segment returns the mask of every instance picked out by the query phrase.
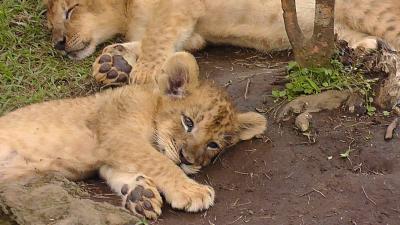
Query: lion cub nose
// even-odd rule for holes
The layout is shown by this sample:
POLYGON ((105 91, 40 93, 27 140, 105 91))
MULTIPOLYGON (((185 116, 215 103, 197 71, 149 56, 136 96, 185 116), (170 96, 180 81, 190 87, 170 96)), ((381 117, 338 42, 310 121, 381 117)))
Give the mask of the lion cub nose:
POLYGON ((65 50, 66 39, 64 36, 63 39, 57 42, 54 46, 54 48, 58 50, 63 51, 65 50))

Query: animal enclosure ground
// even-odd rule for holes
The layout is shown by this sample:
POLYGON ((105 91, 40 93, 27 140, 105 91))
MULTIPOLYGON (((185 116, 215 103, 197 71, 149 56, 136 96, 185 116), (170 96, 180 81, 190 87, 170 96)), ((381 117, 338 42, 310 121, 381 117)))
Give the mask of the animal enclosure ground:
MULTIPOLYGON (((235 224, 322 224, 326 225, 347 224, 351 225, 362 224, 397 224, 400 219, 400 158, 400 139, 397 135, 391 142, 384 141, 384 131, 392 119, 378 114, 373 117, 351 115, 342 110, 331 112, 324 112, 313 115, 313 135, 310 139, 294 130, 293 120, 280 125, 275 123, 269 113, 269 124, 264 138, 241 143, 229 150, 217 161, 194 178, 200 182, 212 185, 216 191, 216 204, 206 212, 194 214, 175 211, 168 207, 163 207, 163 213, 159 221, 150 223, 164 225, 183 224, 187 225, 208 224, 224 225, 235 224), (340 154, 350 150, 349 158, 342 158, 340 154)), ((261 55, 253 51, 229 47, 212 47, 196 54, 203 76, 213 80, 222 86, 226 87, 239 109, 245 110, 269 110, 275 103, 270 95, 272 89, 280 87, 269 84, 275 80, 275 74, 280 69, 271 69, 266 67, 281 67, 283 62, 288 61, 287 52, 274 54, 274 60, 265 55, 261 55)), ((119 204, 119 198, 111 196, 105 184, 97 181, 82 185, 91 190, 94 199, 119 204)))
MULTIPOLYGON (((332 112, 324 112, 313 115, 314 137, 309 138, 293 130, 293 120, 280 125, 273 122, 273 114, 269 114, 269 125, 264 138, 241 143, 229 150, 213 164, 194 177, 200 182, 212 185, 216 191, 216 203, 211 209, 205 212, 193 214, 175 211, 166 206, 159 220, 150 224, 172 225, 181 224, 189 225, 201 224, 232 225, 249 224, 347 224, 351 225, 370 224, 397 224, 400 219, 400 140, 398 136, 389 142, 383 141, 384 131, 393 118, 378 114, 373 117, 359 117, 339 110, 332 112), (341 158, 340 154, 350 150, 349 158, 341 158)), ((42 8, 34 1, 2 0, 0 6, 0 114, 24 105, 45 100, 73 96, 87 95, 99 90, 89 75, 92 58, 77 62, 62 57, 51 49, 49 33, 46 29, 42 8)), ((271 70, 268 65, 281 67, 289 59, 286 52, 274 54, 274 59, 251 50, 228 47, 212 47, 196 54, 203 77, 211 79, 227 89, 238 108, 250 110, 258 109, 268 111, 274 103, 270 95, 272 89, 280 87, 271 85, 278 70, 271 70)), ((92 180, 81 185, 92 192, 91 198, 119 205, 120 199, 111 193, 102 181, 92 180)))

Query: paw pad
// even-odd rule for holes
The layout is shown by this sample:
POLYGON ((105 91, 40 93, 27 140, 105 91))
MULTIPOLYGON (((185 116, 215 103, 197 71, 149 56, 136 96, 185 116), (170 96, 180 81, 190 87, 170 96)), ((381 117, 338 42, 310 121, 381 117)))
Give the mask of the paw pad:
POLYGON ((131 72, 132 68, 124 58, 120 55, 117 55, 113 57, 114 66, 117 70, 125 72, 127 74, 129 74, 131 72))
POLYGON ((112 57, 108 55, 102 55, 99 60, 99 63, 102 64, 107 62, 111 62, 112 61, 112 57))
POLYGON ((99 72, 101 73, 105 73, 111 70, 111 65, 109 64, 102 64, 100 67, 99 72))
POLYGON ((151 180, 142 176, 138 176, 135 180, 140 182, 133 185, 124 184, 121 189, 121 193, 124 197, 124 207, 136 214, 150 219, 154 219, 158 217, 161 213, 161 207, 162 201, 161 197, 156 188, 153 184, 151 180))
POLYGON ((130 201, 135 202, 143 199, 142 197, 144 188, 142 186, 138 185, 128 196, 128 198, 130 201))
POLYGON ((143 196, 147 197, 148 198, 154 198, 154 194, 151 190, 147 189, 143 191, 143 196))
POLYGON ((113 79, 118 77, 118 72, 115 70, 113 69, 108 72, 107 73, 106 77, 109 79, 113 79))
MULTIPOLYGON (((100 82, 105 83, 103 84, 116 83, 126 83, 128 80, 129 75, 132 70, 132 66, 126 61, 122 55, 116 55, 112 56, 107 54, 105 54, 99 57, 97 64, 97 73, 95 72, 95 78, 100 82)), ((96 64, 95 66, 95 70, 96 70, 96 64)))

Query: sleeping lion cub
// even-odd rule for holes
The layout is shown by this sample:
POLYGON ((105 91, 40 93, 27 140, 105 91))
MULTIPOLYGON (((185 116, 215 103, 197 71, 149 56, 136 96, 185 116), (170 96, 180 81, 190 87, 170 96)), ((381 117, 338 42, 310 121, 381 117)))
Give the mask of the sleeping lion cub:
MULTIPOLYGON (((116 82, 122 83, 128 81, 129 76, 135 83, 145 83, 152 80, 162 64, 168 57, 176 51, 184 50, 191 51, 200 49, 205 46, 205 42, 228 44, 266 51, 289 48, 290 46, 286 33, 282 15, 281 0, 44 0, 48 10, 48 24, 52 32, 52 38, 55 48, 64 51, 70 58, 79 59, 86 57, 94 52, 97 45, 109 39, 118 34, 122 34, 129 43, 121 46, 132 45, 135 41, 140 48, 139 55, 135 55, 131 52, 130 56, 103 65, 103 61, 110 58, 97 59, 94 65, 93 75, 99 81, 106 84, 116 82)), ((400 0, 336 0, 335 13, 335 31, 340 39, 348 41, 352 47, 362 46, 368 48, 377 48, 380 38, 384 40, 396 49, 400 51, 400 0)), ((297 0, 297 8, 299 24, 306 36, 311 36, 313 30, 315 10, 315 0, 297 0)), ((112 50, 106 50, 107 55, 112 50)))
POLYGON ((157 218, 161 213, 162 199, 160 194, 164 195, 166 200, 174 208, 194 212, 206 209, 213 205, 215 193, 212 187, 200 184, 185 175, 195 173, 208 164, 226 148, 242 140, 246 140, 264 132, 267 120, 261 115, 253 112, 241 113, 237 112, 224 91, 208 83, 198 81, 198 67, 194 57, 187 53, 176 53, 166 61, 157 79, 158 88, 132 85, 108 91, 89 97, 54 101, 28 106, 10 113, 0 118, 0 182, 10 182, 14 179, 34 173, 57 172, 72 180, 81 180, 99 171, 101 177, 105 179, 111 188, 123 197, 123 206, 138 215, 151 219, 157 218))

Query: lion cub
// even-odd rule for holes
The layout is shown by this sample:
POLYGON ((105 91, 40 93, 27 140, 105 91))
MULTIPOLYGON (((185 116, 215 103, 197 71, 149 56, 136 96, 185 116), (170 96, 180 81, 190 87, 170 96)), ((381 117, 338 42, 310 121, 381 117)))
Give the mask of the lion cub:
POLYGON ((34 173, 46 173, 56 171, 73 180, 81 180, 98 171, 114 191, 122 196, 123 206, 138 215, 151 219, 157 218, 161 213, 162 199, 160 194, 164 195, 166 200, 174 208, 194 212, 206 209, 213 205, 215 193, 212 187, 200 184, 189 178, 186 174, 195 173, 208 164, 225 148, 231 146, 241 140, 246 140, 264 132, 267 120, 261 115, 253 112, 241 113, 236 111, 225 92, 210 84, 198 80, 198 66, 193 56, 187 53, 176 53, 166 61, 156 81, 158 88, 131 85, 108 91, 89 97, 54 101, 28 106, 10 113, 0 118, 0 182, 9 181, 34 173))

